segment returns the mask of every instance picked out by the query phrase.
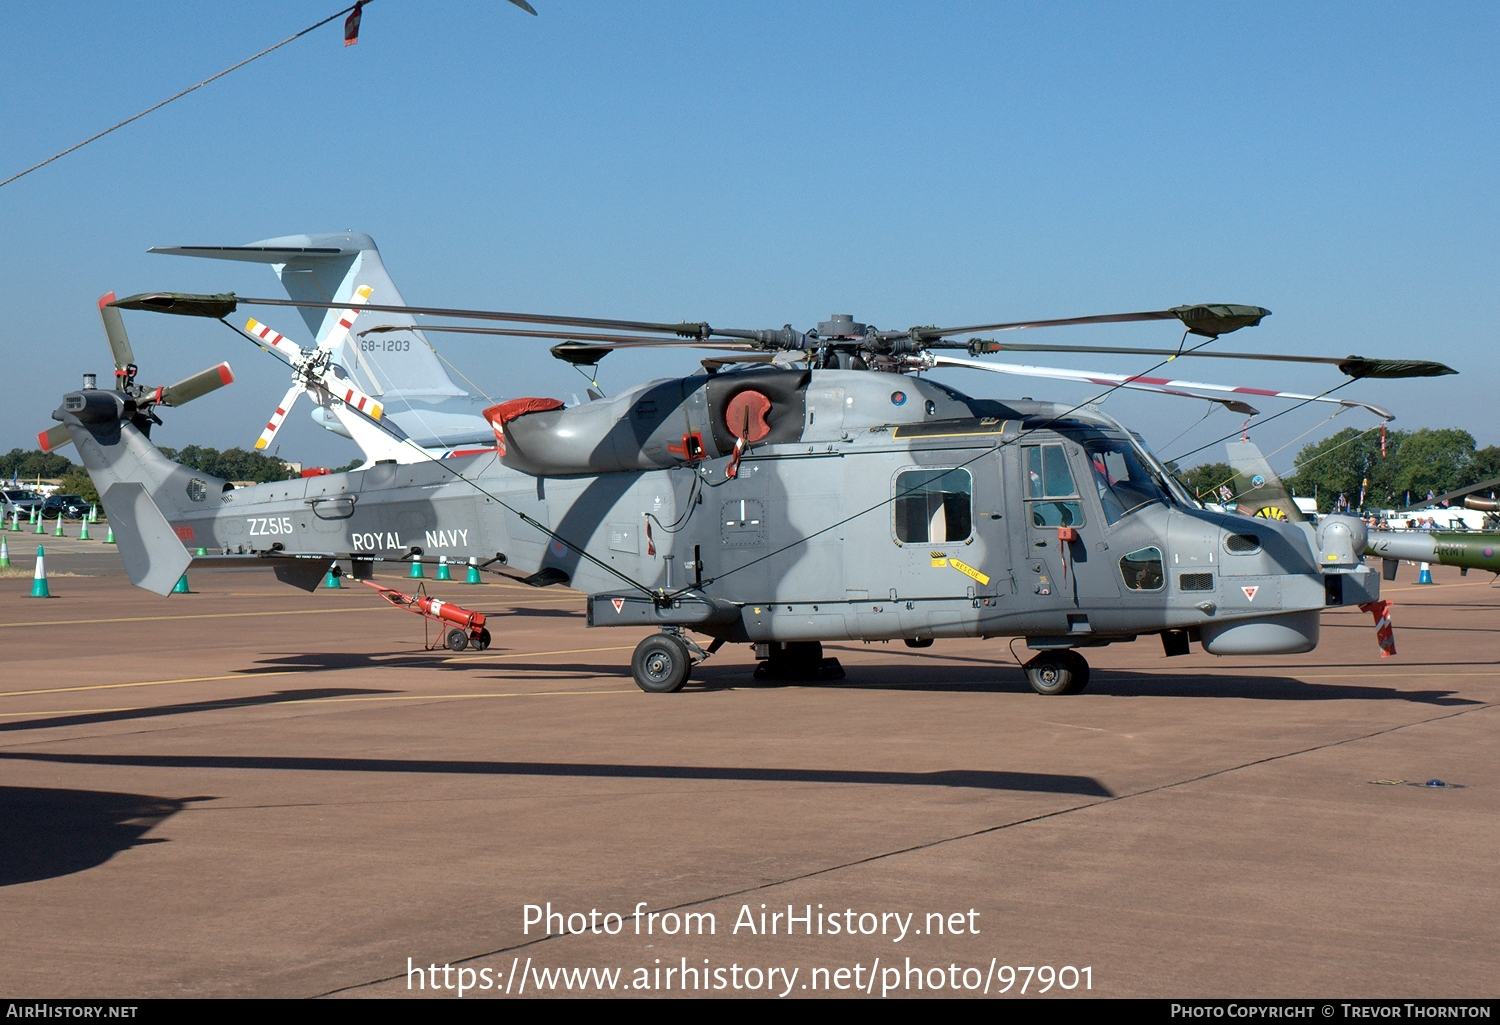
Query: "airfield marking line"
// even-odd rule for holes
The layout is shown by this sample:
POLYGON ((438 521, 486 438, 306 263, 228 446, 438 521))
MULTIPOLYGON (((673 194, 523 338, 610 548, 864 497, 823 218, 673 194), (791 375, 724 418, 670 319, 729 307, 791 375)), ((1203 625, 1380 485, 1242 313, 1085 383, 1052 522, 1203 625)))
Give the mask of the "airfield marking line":
MULTIPOLYGON (((467 694, 422 695, 418 694, 339 697, 323 698, 306 698, 252 705, 235 700, 197 705, 189 709, 183 709, 180 714, 209 710, 288 707, 297 705, 354 702, 428 701, 465 700, 469 699, 553 696, 588 696, 606 694, 631 694, 630 690, 620 687, 603 690, 573 691, 502 692, 467 694)), ((4 712, 0 712, 0 718, 28 716, 72 716, 155 710, 171 706, 125 706, 127 707, 4 712)))
POLYGON ((1088 727, 1071 724, 1060 723, 1046 720, 1041 720, 1042 723, 1052 725, 1083 730, 1098 732, 1110 732, 1101 728, 1088 727))
POLYGON ((208 677, 145 681, 31 690, 8 692, 0 692, 0 698, 19 696, 112 689, 217 681, 236 679, 254 679, 262 677, 303 674, 311 670, 292 670, 270 671, 249 674, 241 673, 208 677))
MULTIPOLYGON (((232 674, 206 677, 131 682, 6 692, 0 692, 0 698, 46 694, 206 682, 229 680, 253 680, 265 677, 288 675, 300 675, 318 671, 310 669, 296 669, 232 674)), ((486 658, 503 659, 606 651, 627 650, 631 645, 535 652, 519 652, 502 655, 442 659, 441 663, 479 661, 486 658)), ((385 668, 421 668, 421 666, 386 666, 385 668)))
POLYGON ((24 627, 89 625, 96 624, 146 622, 300 615, 334 614, 360 612, 382 611, 388 607, 382 604, 350 609, 289 610, 181 615, 87 619, 77 619, 61 621, 36 621, 0 623, 0 629, 24 627))
POLYGON ((602 647, 534 652, 517 652, 500 655, 479 654, 471 656, 452 657, 441 660, 446 663, 455 662, 474 662, 525 657, 537 657, 541 656, 627 650, 632 650, 635 645, 621 645, 602 647))
MULTIPOLYGON (((758 884, 660 909, 663 913, 726 900, 825 875, 943 846, 959 841, 976 838, 1094 808, 1107 806, 1249 768, 1377 737, 1414 726, 1427 724, 1496 707, 1492 704, 1485 704, 1426 719, 1384 728, 1371 733, 1270 756, 1206 773, 1193 777, 1035 815, 1005 823, 861 858, 845 863, 812 870, 782 879, 758 884)), ((449 961, 456 965, 566 938, 566 934, 553 934, 521 943, 449 961)), ((404 973, 336 988, 315 996, 325 997, 398 980, 404 973)))

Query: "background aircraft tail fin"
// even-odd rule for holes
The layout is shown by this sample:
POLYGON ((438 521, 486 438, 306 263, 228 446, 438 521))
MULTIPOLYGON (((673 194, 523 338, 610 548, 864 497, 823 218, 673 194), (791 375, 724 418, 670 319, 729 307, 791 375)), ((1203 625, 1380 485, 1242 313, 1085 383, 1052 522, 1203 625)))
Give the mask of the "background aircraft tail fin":
POLYGON ((1295 522, 1304 522, 1306 518, 1296 505, 1285 486, 1255 444, 1248 441, 1226 443, 1229 463, 1236 475, 1234 480, 1235 502, 1240 512, 1251 515, 1295 522))
MULTIPOLYGON (((346 302, 363 285, 373 289, 368 302, 380 305, 404 305, 404 300, 386 270, 373 239, 364 233, 347 232, 330 234, 298 235, 267 239, 244 246, 192 246, 152 248, 155 253, 270 264, 290 297, 322 302, 346 302)), ((401 398, 435 400, 469 394, 453 382, 410 314, 363 312, 357 330, 336 347, 335 362, 354 374, 366 390, 398 410, 401 398), (361 334, 374 326, 395 330, 361 334)), ((317 343, 335 329, 339 311, 308 308, 299 311, 317 343)))

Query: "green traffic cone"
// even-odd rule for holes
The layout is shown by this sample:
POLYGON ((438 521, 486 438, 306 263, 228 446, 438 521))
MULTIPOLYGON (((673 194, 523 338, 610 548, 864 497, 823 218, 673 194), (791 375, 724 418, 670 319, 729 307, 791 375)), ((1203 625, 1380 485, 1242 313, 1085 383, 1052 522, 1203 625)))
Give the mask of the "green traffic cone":
POLYGON ((446 556, 441 556, 436 576, 436 580, 441 581, 451 581, 451 572, 447 562, 446 556))
POLYGON ((413 557, 412 565, 409 576, 412 579, 418 579, 423 578, 422 557, 419 555, 413 557))
POLYGON ((342 589, 340 577, 330 568, 325 581, 325 588, 330 589, 342 589))
POLYGON ((59 510, 54 536, 59 537, 64 536, 63 529, 63 514, 62 510, 59 510))
POLYGON ((196 550, 196 556, 205 556, 208 554, 205 547, 200 546, 196 550))
POLYGON ((79 540, 91 540, 88 530, 88 525, 89 521, 86 515, 82 520, 81 527, 79 536, 79 540))
POLYGON ((192 593, 190 590, 186 573, 185 572, 173 588, 171 593, 181 593, 185 594, 192 593))
POLYGON ((480 572, 475 558, 471 557, 467 569, 466 584, 476 585, 481 583, 480 572))
POLYGON ((36 526, 35 534, 45 534, 45 526, 41 515, 38 513, 33 521, 36 526))
POLYGON ((116 543, 114 538, 111 523, 108 527, 108 532, 104 543, 110 544, 114 544, 116 543))
POLYGON ((44 550, 39 544, 35 567, 33 587, 31 596, 35 598, 51 598, 49 590, 45 567, 44 550))
POLYGON ((88 518, 88 522, 92 522, 97 523, 97 505, 91 504, 88 518))
POLYGON ((7 568, 11 565, 7 542, 4 536, 0 536, 0 568, 7 568))

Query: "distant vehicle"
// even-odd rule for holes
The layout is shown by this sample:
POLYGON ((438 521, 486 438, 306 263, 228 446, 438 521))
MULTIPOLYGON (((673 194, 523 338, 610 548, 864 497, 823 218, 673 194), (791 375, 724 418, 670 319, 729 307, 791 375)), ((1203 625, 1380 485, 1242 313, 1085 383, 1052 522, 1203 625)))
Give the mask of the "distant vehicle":
POLYGON ((29 516, 32 508, 43 504, 43 496, 29 489, 10 488, 0 491, 0 501, 4 501, 0 508, 7 518, 17 511, 29 516))
POLYGON ((56 494, 44 500, 42 506, 43 516, 53 517, 57 516, 60 510, 65 519, 80 519, 90 510, 90 503, 86 502, 81 496, 74 494, 60 495, 56 494))

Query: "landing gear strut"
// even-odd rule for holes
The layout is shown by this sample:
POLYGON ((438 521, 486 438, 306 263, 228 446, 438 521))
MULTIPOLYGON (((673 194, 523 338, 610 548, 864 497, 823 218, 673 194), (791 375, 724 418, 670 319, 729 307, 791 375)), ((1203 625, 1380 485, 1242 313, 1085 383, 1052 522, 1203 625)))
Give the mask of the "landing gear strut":
POLYGON ((1048 696, 1081 693, 1089 680, 1089 665, 1083 657, 1072 649, 1042 651, 1024 665, 1029 684, 1037 693, 1048 696))

